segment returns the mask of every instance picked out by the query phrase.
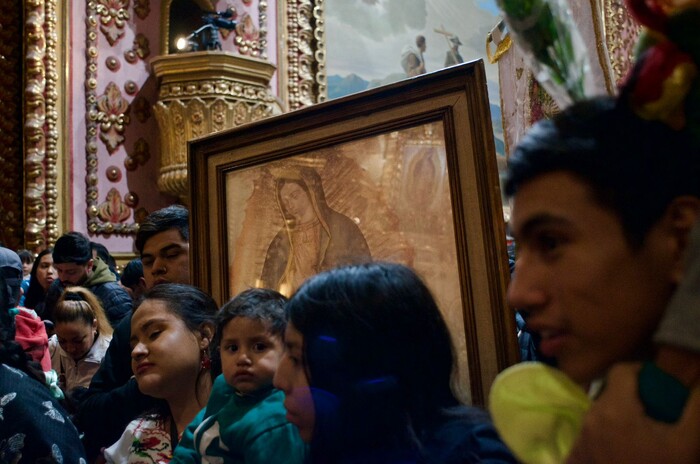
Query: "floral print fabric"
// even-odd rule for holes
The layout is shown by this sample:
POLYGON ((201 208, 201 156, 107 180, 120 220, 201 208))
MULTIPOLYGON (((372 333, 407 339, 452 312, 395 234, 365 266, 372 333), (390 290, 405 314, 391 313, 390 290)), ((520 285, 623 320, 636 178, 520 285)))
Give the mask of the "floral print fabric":
POLYGON ((104 455, 107 463, 150 464, 170 463, 173 453, 169 431, 166 428, 163 420, 154 416, 146 416, 130 422, 119 440, 114 444, 105 450, 104 455))
POLYGON ((18 464, 23 463, 86 463, 83 447, 76 429, 61 406, 54 400, 48 388, 19 370, 3 364, 0 368, 0 463, 18 464))

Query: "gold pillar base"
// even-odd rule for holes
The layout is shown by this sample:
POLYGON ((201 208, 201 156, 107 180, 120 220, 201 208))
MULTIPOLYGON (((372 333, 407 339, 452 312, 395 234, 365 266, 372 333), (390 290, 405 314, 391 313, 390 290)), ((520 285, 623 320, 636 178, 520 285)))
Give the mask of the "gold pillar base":
POLYGON ((159 96, 154 111, 161 132, 160 169, 158 187, 162 192, 176 196, 185 202, 188 190, 187 155, 187 142, 192 139, 261 119, 282 112, 278 102, 269 90, 269 83, 276 66, 264 60, 218 51, 202 51, 160 56, 151 61, 152 69, 159 83, 159 96))

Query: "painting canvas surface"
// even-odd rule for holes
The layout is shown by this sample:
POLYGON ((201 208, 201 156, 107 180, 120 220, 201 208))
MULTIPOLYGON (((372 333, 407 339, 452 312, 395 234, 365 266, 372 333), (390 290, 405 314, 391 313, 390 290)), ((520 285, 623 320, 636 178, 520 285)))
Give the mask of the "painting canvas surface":
POLYGON ((455 376, 455 388, 464 401, 470 401, 463 309, 458 275, 454 270, 458 267, 446 155, 444 129, 440 121, 363 138, 275 161, 226 173, 227 233, 231 295, 248 288, 266 286, 290 295, 303 279, 333 266, 370 260, 392 261, 408 265, 418 272, 434 294, 450 328, 457 351, 459 374, 455 376))

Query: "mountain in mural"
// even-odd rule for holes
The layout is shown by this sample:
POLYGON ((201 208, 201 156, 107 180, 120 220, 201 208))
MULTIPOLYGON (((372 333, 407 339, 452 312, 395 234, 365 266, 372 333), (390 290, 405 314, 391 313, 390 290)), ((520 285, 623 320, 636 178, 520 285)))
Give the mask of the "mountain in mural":
POLYGON ((369 83, 356 74, 352 73, 344 77, 337 75, 328 76, 327 80, 328 90, 328 98, 332 99, 359 92, 367 89, 369 83))

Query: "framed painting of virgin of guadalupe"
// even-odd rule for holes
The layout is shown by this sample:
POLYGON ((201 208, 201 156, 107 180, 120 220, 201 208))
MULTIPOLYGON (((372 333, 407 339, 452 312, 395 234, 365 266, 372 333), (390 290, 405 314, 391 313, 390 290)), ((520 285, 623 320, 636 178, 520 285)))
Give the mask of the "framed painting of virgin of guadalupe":
POLYGON ((249 287, 268 287, 290 296, 309 276, 337 266, 378 260, 402 263, 415 269, 433 293, 450 329, 457 359, 453 381, 456 394, 467 403, 484 404, 491 383, 498 372, 518 360, 514 319, 505 302, 508 269, 502 208, 483 63, 476 61, 324 103, 191 141, 189 147, 189 163, 191 208, 191 238, 194 284, 210 292, 220 304, 249 287))

